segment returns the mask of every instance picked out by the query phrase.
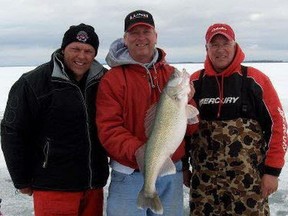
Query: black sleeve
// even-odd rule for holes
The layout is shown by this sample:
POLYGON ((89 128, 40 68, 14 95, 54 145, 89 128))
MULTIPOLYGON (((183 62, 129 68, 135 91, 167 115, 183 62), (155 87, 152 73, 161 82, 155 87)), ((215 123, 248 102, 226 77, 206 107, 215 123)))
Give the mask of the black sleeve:
POLYGON ((34 100, 35 102, 35 97, 24 78, 22 76, 12 87, 9 94, 6 107, 3 118, 1 122, 1 145, 5 160, 10 174, 15 187, 19 189, 24 188, 30 186, 32 177, 31 176, 33 168, 33 157, 31 140, 32 132, 31 133, 32 128, 31 124, 33 124, 32 113, 31 107, 35 107, 34 100))

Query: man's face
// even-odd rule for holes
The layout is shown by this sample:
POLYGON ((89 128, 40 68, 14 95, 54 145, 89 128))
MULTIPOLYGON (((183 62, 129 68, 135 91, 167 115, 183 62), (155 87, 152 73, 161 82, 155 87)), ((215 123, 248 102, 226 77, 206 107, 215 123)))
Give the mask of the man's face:
POLYGON ((127 32, 125 33, 124 38, 125 44, 128 48, 130 56, 136 61, 142 63, 148 63, 152 60, 154 53, 155 46, 157 42, 157 33, 156 33, 154 28, 148 27, 143 25, 139 25, 134 27, 127 32))
POLYGON ((95 51, 94 47, 89 44, 85 44, 80 42, 73 42, 69 44, 68 44, 63 51, 64 57, 64 64, 74 73, 75 77, 76 80, 80 80, 87 71, 89 70, 96 55, 96 51, 95 51))
POLYGON ((235 53, 236 49, 236 45, 235 41, 231 40, 229 40, 224 36, 220 34, 214 36, 210 42, 206 46, 207 53, 213 65, 214 69, 218 72, 220 72, 226 69, 230 64, 233 60, 235 53))

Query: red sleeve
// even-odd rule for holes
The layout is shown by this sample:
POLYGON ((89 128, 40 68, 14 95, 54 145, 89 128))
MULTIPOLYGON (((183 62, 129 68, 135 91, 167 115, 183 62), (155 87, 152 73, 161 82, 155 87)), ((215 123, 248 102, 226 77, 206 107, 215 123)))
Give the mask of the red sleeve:
POLYGON ((268 112, 272 122, 271 129, 271 135, 268 144, 268 150, 266 156, 265 165, 272 168, 276 168, 280 169, 284 166, 285 160, 284 162, 285 153, 287 150, 287 124, 282 106, 279 99, 278 95, 271 82, 269 78, 261 72, 254 68, 253 68, 248 76, 250 75, 254 77, 255 81, 262 87, 263 93, 263 102, 268 112))
POLYGON ((96 105, 97 109, 96 120, 98 130, 98 134, 100 141, 108 153, 111 158, 124 165, 128 166, 132 168, 137 168, 137 165, 135 156, 135 152, 143 143, 136 137, 131 134, 124 126, 124 118, 123 114, 124 100, 124 92, 123 88, 125 88, 124 81, 122 82, 124 76, 117 76, 117 73, 111 74, 111 71, 104 75, 99 85, 97 96, 96 105))

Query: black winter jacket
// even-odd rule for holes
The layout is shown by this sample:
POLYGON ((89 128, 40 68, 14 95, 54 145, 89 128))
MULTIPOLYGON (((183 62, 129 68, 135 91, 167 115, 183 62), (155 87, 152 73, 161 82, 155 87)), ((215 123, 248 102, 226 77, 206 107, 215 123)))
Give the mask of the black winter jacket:
POLYGON ((106 183, 109 174, 107 158, 106 154, 99 141, 95 121, 96 110, 95 105, 96 93, 100 79, 107 70, 98 62, 94 61, 86 79, 85 91, 81 94, 81 89, 71 80, 65 71, 61 59, 62 57, 58 49, 53 55, 50 62, 46 63, 27 73, 23 74, 20 78, 12 87, 9 94, 7 105, 1 125, 1 143, 7 166, 15 186, 19 189, 27 187, 43 190, 78 191, 87 189, 103 187, 106 183))

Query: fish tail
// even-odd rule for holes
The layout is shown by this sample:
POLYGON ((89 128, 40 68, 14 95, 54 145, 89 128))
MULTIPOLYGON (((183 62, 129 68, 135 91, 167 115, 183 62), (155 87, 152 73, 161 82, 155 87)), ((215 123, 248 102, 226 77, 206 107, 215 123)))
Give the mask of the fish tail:
POLYGON ((157 193, 149 194, 145 193, 143 189, 139 192, 137 203, 137 207, 141 209, 150 208, 153 213, 158 214, 163 214, 163 207, 160 199, 157 193))

